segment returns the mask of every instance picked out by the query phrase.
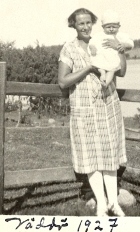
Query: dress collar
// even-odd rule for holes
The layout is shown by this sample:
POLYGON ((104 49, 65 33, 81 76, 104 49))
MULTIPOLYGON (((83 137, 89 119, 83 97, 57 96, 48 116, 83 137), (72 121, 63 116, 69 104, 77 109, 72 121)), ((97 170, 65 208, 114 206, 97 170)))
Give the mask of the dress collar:
POLYGON ((87 63, 89 64, 90 62, 90 55, 89 51, 86 52, 81 46, 79 43, 79 41, 77 37, 76 37, 73 42, 74 42, 74 44, 76 48, 80 54, 81 56, 86 62, 87 63))

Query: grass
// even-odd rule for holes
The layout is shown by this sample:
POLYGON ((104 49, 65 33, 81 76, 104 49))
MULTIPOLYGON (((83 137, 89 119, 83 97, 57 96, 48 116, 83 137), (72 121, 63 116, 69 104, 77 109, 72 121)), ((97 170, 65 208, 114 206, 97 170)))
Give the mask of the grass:
POLYGON ((140 127, 140 121, 139 117, 140 117, 137 113, 137 115, 134 116, 136 117, 128 117, 124 118, 124 123, 126 128, 132 128, 139 129, 140 127))
MULTIPOLYGON (((20 128, 7 128, 5 134, 6 138, 5 149, 5 170, 14 170, 35 169, 52 167, 56 167, 67 166, 72 165, 71 158, 70 154, 71 154, 70 142, 69 129, 68 127, 52 127, 50 128, 31 128, 33 129, 25 128, 26 129, 20 128)), ((140 146, 139 142, 135 141, 126 141, 126 145, 128 161, 128 166, 140 168, 140 155, 139 157, 140 150, 140 146)))
POLYGON ((5 170, 14 170, 35 169, 44 168, 57 166, 66 166, 71 165, 70 148, 70 144, 69 131, 67 127, 57 128, 38 128, 32 129, 24 128, 26 129, 20 128, 14 128, 6 129, 5 138, 6 136, 5 153, 5 170))
MULTIPOLYGON (((72 165, 70 153, 71 153, 70 144, 70 138, 68 124, 69 119, 62 118, 58 118, 56 122, 57 127, 48 127, 48 122, 44 117, 40 124, 40 122, 36 120, 37 125, 46 126, 44 127, 20 128, 15 128, 16 122, 12 121, 12 127, 6 127, 5 136, 5 170, 20 170, 40 168, 55 167, 67 166, 72 165), (61 126, 63 122, 63 126, 61 126)), ((33 215, 56 215, 79 216, 90 216, 95 215, 95 209, 90 209, 86 204, 87 199, 81 197, 81 183, 73 182, 66 183, 62 182, 60 183, 44 183, 16 188, 5 189, 4 198, 4 214, 33 215)), ((126 145, 128 160, 128 166, 140 168, 140 147, 139 142, 133 141, 126 141, 126 145)), ((139 207, 139 195, 137 196, 138 202, 134 207, 122 207, 127 216, 140 216, 139 207)), ((122 187, 130 190, 130 184, 123 182, 122 187)), ((130 128, 130 119, 125 121, 126 125, 129 124, 130 128)), ((137 126, 135 121, 132 122, 133 126, 137 126)), ((6 122, 8 126, 11 126, 10 122, 6 122)))

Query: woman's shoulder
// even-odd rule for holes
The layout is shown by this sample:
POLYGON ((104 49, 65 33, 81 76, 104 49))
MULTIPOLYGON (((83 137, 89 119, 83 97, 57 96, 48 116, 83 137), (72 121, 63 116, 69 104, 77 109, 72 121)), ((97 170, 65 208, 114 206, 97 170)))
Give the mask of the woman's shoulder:
POLYGON ((70 41, 66 41, 63 45, 63 47, 68 48, 74 47, 75 41, 77 39, 74 39, 70 41))
POLYGON ((76 44, 76 39, 69 41, 67 41, 64 43, 60 53, 60 54, 64 53, 62 54, 66 54, 72 57, 74 53, 75 55, 76 51, 76 46, 75 42, 76 44))
POLYGON ((64 43, 60 53, 59 62, 60 60, 63 61, 65 63, 72 69, 73 63, 73 58, 75 57, 76 51, 74 44, 75 43, 74 41, 76 40, 71 40, 73 41, 67 41, 64 43))

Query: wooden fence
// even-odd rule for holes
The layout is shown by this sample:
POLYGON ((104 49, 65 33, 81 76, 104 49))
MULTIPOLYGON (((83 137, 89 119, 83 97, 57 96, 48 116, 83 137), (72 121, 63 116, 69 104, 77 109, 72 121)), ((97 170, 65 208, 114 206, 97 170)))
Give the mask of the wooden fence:
MULTIPOLYGON (((51 181, 61 181, 76 180, 76 178, 72 167, 49 168, 43 169, 38 169, 15 171, 8 171, 4 172, 4 148, 5 126, 4 118, 5 112, 5 98, 6 94, 9 95, 14 95, 37 96, 60 97, 68 97, 68 91, 66 90, 62 92, 58 85, 48 84, 50 85, 44 84, 24 83, 14 82, 10 82, 6 81, 6 63, 1 61, 0 66, 0 214, 2 214, 3 210, 4 187, 11 186, 25 185, 30 184, 51 181)), ((140 102, 140 90, 122 89, 118 89, 119 96, 122 101, 136 102, 140 102)), ((140 130, 134 130, 126 129, 126 139, 138 140, 140 141, 140 130)), ((134 172, 130 168, 129 173, 134 172)), ((140 176, 139 170, 136 176, 140 176)))

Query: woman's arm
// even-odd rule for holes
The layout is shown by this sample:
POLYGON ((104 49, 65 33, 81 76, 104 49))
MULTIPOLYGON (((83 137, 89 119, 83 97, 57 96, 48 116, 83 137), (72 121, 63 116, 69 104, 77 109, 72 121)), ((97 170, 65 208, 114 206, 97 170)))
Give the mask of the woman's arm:
POLYGON ((126 72, 127 66, 126 61, 126 57, 124 52, 118 52, 119 58, 120 56, 120 61, 121 69, 116 72, 115 75, 119 76, 120 77, 124 77, 126 72))
POLYGON ((95 71, 96 73, 96 68, 95 68, 92 66, 88 66, 74 73, 72 73, 72 72, 68 65, 64 63, 61 61, 59 62, 58 73, 58 82, 59 86, 63 89, 67 88, 73 85, 85 77, 90 73, 95 71))

